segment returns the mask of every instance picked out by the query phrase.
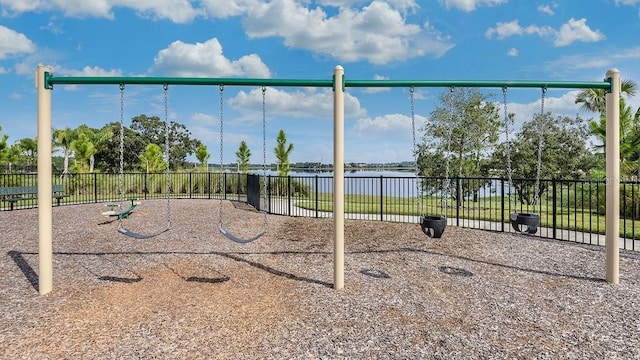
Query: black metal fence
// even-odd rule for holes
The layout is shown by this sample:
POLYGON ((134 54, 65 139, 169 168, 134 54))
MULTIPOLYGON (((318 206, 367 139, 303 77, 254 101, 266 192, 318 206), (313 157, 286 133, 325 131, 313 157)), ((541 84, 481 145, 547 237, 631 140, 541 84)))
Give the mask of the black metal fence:
MULTIPOLYGON (((449 225, 502 232, 512 232, 508 218, 511 212, 534 212, 540 214, 541 222, 537 237, 603 245, 605 225, 605 181, 541 179, 539 183, 539 199, 531 206, 535 181, 530 179, 513 179, 512 188, 504 178, 421 178, 417 184, 415 177, 359 176, 346 175, 345 180, 345 212, 350 219, 419 223, 419 214, 446 215, 449 225)), ((259 177, 260 200, 255 199, 256 176, 236 173, 184 172, 167 175, 163 173, 140 173, 110 174, 92 173, 55 176, 52 183, 63 185, 67 196, 62 200, 62 204, 75 204, 119 201, 127 198, 148 199, 164 199, 168 196, 173 199, 225 199, 245 202, 249 200, 268 212, 292 216, 331 217, 333 202, 333 177, 325 175, 280 177, 276 176, 259 177), (248 199, 247 184, 250 189, 248 199)), ((622 248, 632 250, 640 249, 640 182, 621 182, 620 236, 622 248)), ((0 187, 25 186, 37 186, 37 174, 0 174, 0 187)), ((37 200, 20 200, 13 205, 15 209, 37 207, 37 200)), ((0 201, 0 211, 10 210, 8 201, 0 201)))

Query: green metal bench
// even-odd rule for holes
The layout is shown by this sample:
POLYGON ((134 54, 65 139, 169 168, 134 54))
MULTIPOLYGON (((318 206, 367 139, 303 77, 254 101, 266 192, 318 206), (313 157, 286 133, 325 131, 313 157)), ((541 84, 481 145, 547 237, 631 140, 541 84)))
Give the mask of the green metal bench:
MULTIPOLYGON (((14 187, 0 187, 0 200, 10 204, 10 210, 13 210, 16 203, 20 201, 24 201, 37 200, 38 186, 16 186, 14 187)), ((52 197, 56 199, 56 204, 59 206, 62 199, 70 195, 65 194, 64 185, 53 185, 52 190, 52 197)))

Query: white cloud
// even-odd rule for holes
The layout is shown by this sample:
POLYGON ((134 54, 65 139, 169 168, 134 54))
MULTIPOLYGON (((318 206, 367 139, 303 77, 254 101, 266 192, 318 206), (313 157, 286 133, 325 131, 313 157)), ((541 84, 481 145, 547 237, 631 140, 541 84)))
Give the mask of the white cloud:
POLYGON ((507 55, 510 56, 515 57, 519 55, 518 49, 514 48, 512 48, 508 51, 507 55))
POLYGON ((270 71, 258 55, 254 54, 246 55, 236 60, 230 60, 224 56, 222 46, 215 37, 202 43, 197 43, 193 44, 180 41, 176 41, 172 43, 166 48, 159 51, 154 60, 154 64, 153 71, 173 76, 193 77, 197 76, 218 77, 240 76, 257 77, 270 77, 270 71))
POLYGON ((3 67, 0 66, 0 74, 4 74, 7 73, 7 70, 3 67))
MULTIPOLYGON (((407 140, 411 140, 412 130, 410 115, 397 114, 388 114, 372 118, 361 118, 357 120, 353 127, 353 132, 358 135, 370 137, 380 137, 389 138, 390 136, 399 137, 406 137, 407 140)), ((416 131, 422 128, 428 119, 419 115, 415 115, 416 131)))
POLYGON ((568 22, 562 25, 553 44, 559 47, 566 46, 576 41, 585 42, 596 42, 604 39, 605 37, 599 30, 593 31, 586 24, 586 19, 583 18, 578 20, 571 18, 568 22))
POLYGON ((47 25, 43 26, 40 27, 40 29, 46 30, 56 35, 59 35, 64 33, 64 32, 61 27, 58 26, 52 22, 49 22, 47 25))
POLYGON ((531 25, 524 27, 520 25, 518 20, 514 20, 510 22, 498 22, 495 27, 490 28, 485 31, 485 36, 491 39, 494 35, 498 40, 517 35, 537 35, 544 38, 554 38, 554 46, 558 47, 562 47, 578 41, 583 42, 594 42, 603 40, 606 37, 598 30, 591 30, 586 23, 586 19, 575 20, 573 17, 558 30, 548 26, 543 26, 531 25))
MULTIPOLYGON (((384 64, 395 61, 427 56, 438 58, 443 55, 454 46, 450 38, 428 23, 420 25, 407 22, 405 14, 419 10, 419 3, 415 0, 366 1, 362 0, 319 0, 316 7, 312 8, 309 1, 287 0, 275 0, 268 2, 261 0, 202 0, 198 2, 190 0, 151 0, 147 1, 131 0, 58 0, 54 1, 36 0, 0 0, 6 12, 22 13, 31 11, 54 10, 62 11, 66 16, 114 18, 113 8, 124 7, 134 11, 142 18, 167 19, 176 23, 187 23, 199 17, 225 18, 243 15, 243 25, 248 36, 252 38, 281 37, 287 47, 309 50, 323 55, 327 55, 344 62, 368 61, 373 64, 384 64), (338 8, 331 11, 333 15, 329 16, 321 6, 338 8)), ((504 0, 481 0, 472 4, 489 5, 499 3, 504 0)), ((461 1, 450 1, 455 6, 459 6, 461 1)))
POLYGON ((556 14, 554 12, 549 5, 539 5, 537 9, 539 11, 537 12, 543 13, 548 15, 552 15, 556 14))
POLYGON ((526 27, 523 27, 520 25, 518 20, 514 20, 510 22, 497 22, 495 28, 489 28, 485 33, 486 38, 491 38, 494 34, 499 39, 503 39, 511 36, 518 35, 538 35, 542 37, 548 36, 553 34, 556 32, 553 28, 546 26, 541 27, 534 25, 530 25, 526 27))
MULTIPOLYGON (((194 135, 196 133, 198 138, 205 143, 212 143, 219 142, 219 117, 215 117, 209 114, 201 113, 196 113, 191 115, 190 120, 191 123, 189 127, 194 135)), ((220 159, 210 158, 210 162, 219 160, 220 159)), ((209 148, 208 151, 213 152, 218 149, 213 149, 209 148)))
POLYGON ((615 0, 616 5, 621 5, 619 4, 626 5, 632 5, 630 6, 640 5, 640 0, 615 0))
POLYGON ((191 0, 150 0, 146 1, 132 0, 58 0, 54 1, 44 0, 0 0, 0 3, 5 11, 18 14, 32 11, 55 10, 62 11, 66 16, 83 18, 84 17, 99 17, 111 19, 114 17, 112 11, 113 7, 128 7, 137 12, 138 16, 155 19, 167 19, 176 23, 185 23, 193 20, 196 16, 201 15, 201 10, 193 8, 191 0))
MULTIPOLYGON (((376 93, 389 91, 391 89, 388 87, 369 87, 365 88, 362 88, 361 92, 371 94, 376 93)), ((379 75, 374 75, 373 79, 376 80, 388 80, 389 78, 385 76, 379 75)))
POLYGON ((52 72, 57 75, 67 76, 90 77, 113 77, 122 76, 122 71, 118 69, 116 70, 106 70, 100 67, 96 66, 93 67, 87 66, 79 70, 73 69, 66 69, 62 67, 58 66, 53 66, 52 72))
POLYGON ((202 0, 202 7, 206 10, 208 15, 215 18, 225 18, 242 15, 248 12, 253 7, 260 5, 261 1, 253 0, 202 0))
POLYGON ((611 55, 613 58, 618 59, 640 59, 640 46, 635 46, 635 47, 623 49, 611 55))
MULTIPOLYGON (((305 88, 305 89, 288 92, 276 88, 268 87, 265 94, 266 110, 269 118, 276 115, 283 116, 287 116, 299 118, 311 118, 332 119, 333 115, 333 91, 330 89, 305 88)), ((262 89, 253 89, 248 92, 243 91, 239 91, 236 96, 227 101, 230 107, 244 114, 244 120, 257 120, 261 119, 262 96, 262 89)), ((348 93, 345 93, 345 117, 352 117, 363 116, 367 113, 361 106, 359 100, 348 93)))
MULTIPOLYGON (((571 90, 556 97, 547 95, 545 99, 544 109, 545 113, 550 112, 552 117, 564 116, 575 117, 579 110, 579 105, 575 105, 575 99, 580 90, 571 90)), ((535 115, 540 114, 542 98, 541 90, 539 90, 540 97, 532 102, 526 103, 508 103, 507 107, 509 113, 515 113, 515 119, 514 130, 519 130, 525 122, 530 121, 535 115)), ((502 108, 503 104, 498 105, 502 108)))
POLYGON ((391 61, 426 56, 439 57, 454 46, 446 37, 427 24, 423 27, 406 23, 401 13, 385 2, 375 1, 358 11, 348 8, 340 8, 335 16, 330 17, 320 8, 310 9, 302 6, 294 0, 277 0, 253 7, 243 22, 247 35, 252 38, 282 37, 287 47, 307 49, 347 62, 366 60, 374 64, 385 64, 391 61))
POLYGON ((47 1, 43 0, 0 0, 0 3, 5 11, 11 11, 17 13, 22 13, 36 10, 37 9, 49 8, 53 4, 47 4, 47 1))
POLYGON ((31 53, 35 51, 36 47, 34 43, 23 34, 15 31, 4 26, 0 25, 0 59, 5 59, 12 56, 31 53))
POLYGON ((446 9, 455 8, 468 12, 474 11, 477 7, 484 6, 494 6, 502 4, 508 2, 508 0, 438 0, 440 4, 444 5, 446 9))

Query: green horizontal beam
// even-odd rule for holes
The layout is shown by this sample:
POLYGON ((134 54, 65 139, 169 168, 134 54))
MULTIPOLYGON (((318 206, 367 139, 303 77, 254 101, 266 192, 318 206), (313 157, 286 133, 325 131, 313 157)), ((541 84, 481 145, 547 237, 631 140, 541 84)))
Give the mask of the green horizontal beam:
MULTIPOLYGON (((150 85, 199 85, 260 86, 309 87, 333 87, 335 81, 331 80, 254 78, 193 78, 171 77, 56 77, 45 71, 45 87, 51 89, 55 84, 78 85, 127 84, 150 85)), ((447 87, 518 88, 532 88, 583 89, 587 88, 611 90, 611 83, 609 79, 599 82, 543 81, 486 81, 444 80, 350 80, 344 79, 343 87, 447 87)))
POLYGON ((612 85, 609 79, 599 82, 590 82, 584 81, 580 82, 562 81, 522 81, 518 80, 510 81, 496 81, 434 80, 345 80, 345 87, 445 87, 458 87, 495 88, 546 88, 569 89, 585 89, 585 88, 610 90, 612 85))
POLYGON ((201 78, 167 77, 56 77, 45 71, 45 88, 50 89, 55 85, 107 85, 111 84, 116 85, 122 84, 131 85, 203 85, 253 86, 276 86, 299 87, 333 87, 333 80, 320 79, 318 80, 309 79, 305 80, 301 79, 283 79, 261 78, 201 78))

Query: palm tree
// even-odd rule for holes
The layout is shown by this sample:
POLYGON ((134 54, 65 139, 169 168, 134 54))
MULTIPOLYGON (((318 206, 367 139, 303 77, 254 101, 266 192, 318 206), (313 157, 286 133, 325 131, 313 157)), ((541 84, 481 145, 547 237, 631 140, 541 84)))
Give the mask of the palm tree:
MULTIPOLYGON (((603 89, 583 89, 576 97, 575 104, 581 104, 580 109, 582 111, 605 113, 606 105, 605 107, 606 91, 603 89)), ((634 80, 624 79, 621 82, 621 92, 630 97, 635 96, 637 89, 637 84, 634 80)))
POLYGON ((80 171, 86 171, 89 167, 88 165, 89 159, 93 157, 97 151, 94 145, 90 140, 88 135, 85 133, 79 133, 76 139, 72 141, 71 146, 75 154, 76 165, 80 171))
MULTIPOLYGON (((630 175, 637 171, 640 176, 640 107, 634 115, 632 108, 627 105, 622 97, 620 100, 620 150, 621 172, 624 174, 630 175)), ((575 104, 581 104, 580 111, 596 112, 601 114, 599 121, 593 120, 589 123, 591 132, 599 138, 602 142, 602 149, 605 145, 606 133, 606 107, 605 105, 606 93, 605 89, 584 89, 577 96, 575 100, 575 104)), ((635 96, 637 89, 637 83, 632 80, 625 79, 621 81, 621 92, 629 97, 635 96)))
MULTIPOLYGON (((622 175, 631 175, 635 174, 640 176, 640 108, 634 113, 632 108, 626 105, 625 99, 620 99, 620 166, 622 175)), ((602 141, 602 145, 597 145, 596 148, 604 150, 606 143, 606 116, 601 114, 599 121, 591 120, 589 124, 590 132, 602 141)))
POLYGON ((71 152, 71 144, 76 136, 75 131, 68 127, 64 129, 58 129, 53 131, 53 142, 54 147, 59 147, 62 149, 64 158, 62 175, 66 175, 70 173, 69 170, 69 159, 71 152))
POLYGON ((76 131, 80 134, 85 134, 88 140, 93 146, 97 150, 90 155, 88 160, 89 162, 89 172, 93 172, 95 167, 95 155, 102 146, 106 143, 113 138, 113 133, 110 127, 105 127, 100 130, 90 128, 86 125, 80 125, 76 131))
POLYGON ((163 154, 162 150, 159 145, 151 143, 147 145, 144 152, 139 155, 140 165, 147 173, 161 171, 166 169, 167 164, 163 158, 163 154))

